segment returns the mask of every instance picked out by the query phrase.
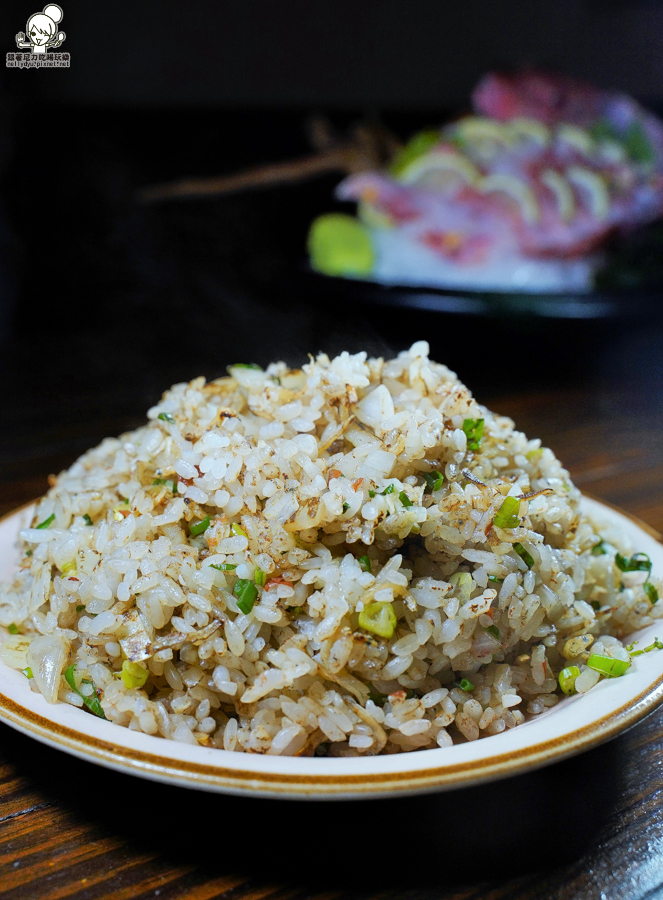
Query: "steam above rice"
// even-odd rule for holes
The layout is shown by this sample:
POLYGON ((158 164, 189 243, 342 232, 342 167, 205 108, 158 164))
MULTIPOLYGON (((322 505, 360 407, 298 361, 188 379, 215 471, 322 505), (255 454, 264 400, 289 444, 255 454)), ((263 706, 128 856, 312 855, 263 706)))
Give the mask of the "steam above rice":
POLYGON ((65 701, 147 734, 229 750, 278 754, 356 755, 430 748, 497 734, 558 703, 560 670, 574 666, 572 690, 587 691, 613 664, 625 668, 631 656, 618 639, 662 616, 663 608, 649 568, 618 535, 601 531, 579 511, 579 493, 554 455, 479 404, 450 370, 429 360, 425 341, 392 360, 367 359, 365 354, 317 357, 300 370, 233 366, 229 378, 175 385, 148 414, 149 424, 117 439, 107 439, 63 473, 37 507, 32 526, 21 532, 22 563, 13 583, 0 585, 0 625, 5 626, 1 660, 25 673, 49 702, 65 701))

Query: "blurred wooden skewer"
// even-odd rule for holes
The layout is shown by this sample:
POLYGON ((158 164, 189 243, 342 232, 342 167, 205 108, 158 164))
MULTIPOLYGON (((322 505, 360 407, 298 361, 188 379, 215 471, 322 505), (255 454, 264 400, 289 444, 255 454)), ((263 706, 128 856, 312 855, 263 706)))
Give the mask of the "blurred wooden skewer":
POLYGON ((336 171, 348 174, 382 166, 396 151, 399 146, 397 139, 383 128, 370 125, 356 125, 350 138, 342 142, 335 136, 327 120, 318 117, 309 124, 309 132, 312 143, 317 147, 317 152, 297 159, 263 165, 234 174, 207 178, 193 178, 145 187, 137 192, 137 199, 144 204, 167 200, 235 193, 240 191, 300 181, 322 174, 336 171))
POLYGON ((147 203, 170 199, 232 193, 249 189, 303 180, 326 172, 339 171, 346 171, 350 168, 349 154, 346 148, 313 154, 303 158, 265 165, 230 175, 190 179, 147 187, 138 192, 138 196, 141 201, 147 203))

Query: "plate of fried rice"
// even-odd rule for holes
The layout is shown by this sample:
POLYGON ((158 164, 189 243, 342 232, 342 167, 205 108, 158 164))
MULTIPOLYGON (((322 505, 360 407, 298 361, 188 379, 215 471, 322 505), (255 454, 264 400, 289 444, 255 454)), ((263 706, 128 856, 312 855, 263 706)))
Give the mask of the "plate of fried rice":
POLYGON ((120 771, 205 790, 294 798, 353 798, 444 789, 515 774, 589 748, 634 724, 663 701, 662 587, 663 549, 651 532, 622 513, 581 495, 553 453, 480 404, 449 369, 430 360, 428 344, 422 340, 390 360, 368 358, 366 353, 313 356, 301 369, 245 363, 228 366, 228 377, 174 385, 149 412, 146 426, 101 443, 58 476, 43 499, 0 520, 0 720, 44 743, 120 771))

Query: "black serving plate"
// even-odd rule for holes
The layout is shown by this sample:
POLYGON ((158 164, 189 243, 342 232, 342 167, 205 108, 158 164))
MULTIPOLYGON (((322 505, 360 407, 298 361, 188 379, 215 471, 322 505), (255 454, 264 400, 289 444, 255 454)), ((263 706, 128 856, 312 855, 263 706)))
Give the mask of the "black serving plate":
POLYGON ((403 286, 387 286, 368 281, 332 277, 320 274, 302 264, 296 279, 302 288, 319 298, 324 297, 331 302, 342 297, 346 303, 371 303, 436 312, 476 316, 553 318, 558 319, 597 319, 623 317, 663 316, 663 291, 653 289, 613 291, 599 289, 587 294, 545 294, 465 291, 403 286))
POLYGON ((300 290, 319 298, 323 297, 332 302, 341 298, 348 303, 376 304, 467 316, 589 320, 613 318, 663 318, 663 222, 657 222, 613 243, 608 250, 606 266, 597 274, 597 285, 592 292, 560 293, 499 292, 390 285, 383 285, 371 281, 327 276, 314 271, 301 254, 287 268, 291 286, 298 285, 300 290))

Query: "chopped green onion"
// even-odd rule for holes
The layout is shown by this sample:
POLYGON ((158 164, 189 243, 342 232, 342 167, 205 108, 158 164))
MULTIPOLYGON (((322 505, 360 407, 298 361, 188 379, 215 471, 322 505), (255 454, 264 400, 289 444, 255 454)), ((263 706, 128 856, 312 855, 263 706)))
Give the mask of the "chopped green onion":
POLYGON ((591 550, 591 554, 595 556, 603 555, 607 554, 604 546, 605 542, 602 538, 598 543, 593 546, 591 550))
POLYGON ((461 689, 466 692, 470 692, 474 690, 475 686, 473 682, 466 678, 464 678, 457 684, 461 689))
POLYGON ((237 363, 227 367, 227 371, 231 374, 231 370, 235 368, 250 369, 260 371, 264 371, 260 365, 253 363, 237 363))
POLYGON ((368 555, 362 555, 358 560, 363 570, 369 573, 371 572, 371 561, 368 555))
POLYGON ((643 588, 649 600, 652 605, 656 603, 659 599, 659 595, 657 590, 651 582, 648 581, 644 583, 643 588))
POLYGON ((644 571, 651 572, 652 564, 648 555, 643 553, 637 553, 629 558, 616 553, 615 558, 615 563, 618 569, 623 572, 636 571, 644 571))
POLYGON ((539 459, 539 458, 543 453, 543 448, 537 448, 526 453, 526 457, 530 462, 534 462, 539 459))
POLYGON ((570 666, 562 669, 559 674, 558 681, 563 693, 568 695, 576 693, 575 683, 577 678, 580 674, 580 669, 576 666, 570 666))
POLYGON ((399 499, 402 504, 407 508, 413 506, 413 503, 404 491, 399 492, 399 499))
POLYGON ((489 582, 502 584, 504 580, 505 579, 501 579, 494 575, 490 575, 489 574, 488 579, 489 582))
POLYGON ((177 482, 173 479, 167 479, 157 478, 152 481, 152 486, 162 485, 166 485, 173 494, 177 493, 177 482))
POLYGON ((210 524, 210 517, 206 516, 203 520, 199 522, 194 525, 190 526, 190 532, 192 536, 196 536, 201 534, 206 531, 210 524))
POLYGON ((258 568, 256 570, 254 578, 256 585, 263 586, 267 579, 267 573, 262 570, 258 568))
POLYGON ((303 612, 303 606, 294 606, 292 607, 287 607, 285 611, 293 617, 297 617, 299 615, 303 612))
POLYGON ((220 571, 232 571, 237 568, 237 564, 229 564, 224 563, 220 564, 210 564, 210 567, 220 571))
POLYGON ((76 606, 76 611, 77 613, 82 611, 85 610, 85 606, 82 604, 80 604, 76 606))
POLYGON ((84 514, 84 516, 83 517, 87 526, 92 526, 93 522, 91 518, 88 514, 84 514))
POLYGON ((33 555, 33 551, 34 550, 31 549, 27 550, 25 555, 29 558, 30 557, 33 555))
POLYGON ((496 639, 499 640, 500 638, 500 633, 498 627, 495 625, 491 625, 486 628, 486 631, 490 634, 496 639))
POLYGON ((242 536, 248 538, 246 531, 237 523, 233 523, 231 526, 231 531, 237 536, 242 536))
POLYGON ((22 670, 22 672, 28 679, 32 679, 34 676, 31 668, 29 666, 22 670))
POLYGON ((494 525, 501 528, 514 528, 520 526, 520 519, 518 515, 521 501, 517 498, 512 496, 507 496, 501 505, 493 520, 494 525))
POLYGON ((655 638, 653 643, 641 650, 633 651, 633 647, 636 647, 637 641, 627 646, 626 649, 632 657, 638 656, 656 649, 658 650, 663 649, 663 643, 657 638, 655 638))
POLYGON ((376 496, 376 491, 369 489, 368 493, 370 498, 372 499, 373 498, 376 496))
MULTIPOLYGON (((65 679, 73 691, 77 693, 82 699, 85 706, 94 714, 101 718, 106 719, 106 718, 96 693, 91 696, 87 696, 81 693, 76 684, 75 677, 76 663, 66 669, 64 673, 65 679)), ((82 683, 94 685, 92 681, 88 679, 83 679, 82 683)))
POLYGON ((439 490, 443 486, 444 477, 437 469, 432 472, 422 474, 427 486, 424 492, 427 494, 434 493, 439 490))
POLYGON ((344 502, 343 505, 343 513, 348 512, 346 511, 350 508, 350 504, 346 502, 344 502))
POLYGON ((469 418, 464 420, 463 429, 467 438, 467 448, 474 451, 479 450, 484 430, 484 418, 474 419, 469 418))
POLYGON ((376 602, 369 603, 359 614, 358 621, 360 627, 379 636, 387 639, 393 636, 397 623, 397 618, 391 603, 387 602, 376 602))
POLYGON ((55 514, 51 514, 48 518, 36 526, 37 529, 46 529, 55 519, 55 514))
POLYGON ((380 692, 372 685, 369 688, 369 697, 375 705, 382 707, 388 699, 388 695, 380 692))
POLYGON ((72 560, 64 564, 61 571, 63 576, 67 576, 71 574, 71 573, 76 574, 77 567, 76 562, 72 560))
POLYGON ((592 669, 599 672, 607 677, 618 677, 624 675, 630 665, 630 662, 596 654, 592 654, 587 661, 587 666, 592 669))
POLYGON ((8 626, 8 630, 10 634, 15 635, 19 633, 19 630, 16 624, 12 623, 8 626))
POLYGON ((173 424, 175 423, 175 419, 171 414, 166 412, 163 412, 158 415, 159 419, 168 423, 173 424))
POLYGON ((258 591, 255 585, 252 581, 245 579, 238 579, 233 588, 233 592, 237 598, 237 607, 245 614, 250 613, 258 596, 258 591))
POLYGON ((126 688, 129 689, 141 688, 147 680, 149 674, 148 669, 138 663, 125 660, 123 660, 120 676, 126 688))
POLYGON ((389 484, 381 494, 383 496, 389 495, 395 491, 395 487, 393 484, 389 484))
POLYGON ((516 552, 523 560, 529 569, 534 565, 534 559, 526 549, 525 549, 520 542, 513 544, 513 548, 516 552))

